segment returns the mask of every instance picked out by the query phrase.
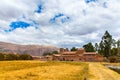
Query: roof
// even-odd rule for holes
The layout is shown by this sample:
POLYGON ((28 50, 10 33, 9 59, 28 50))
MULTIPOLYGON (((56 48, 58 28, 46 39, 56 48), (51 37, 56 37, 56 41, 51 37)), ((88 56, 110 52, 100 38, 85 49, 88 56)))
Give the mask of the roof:
POLYGON ((70 51, 72 52, 69 51, 67 52, 63 52, 60 54, 67 55, 72 55, 76 54, 76 51, 70 51))
POLYGON ((88 55, 92 54, 92 55, 97 53, 95 52, 85 52, 82 54, 88 54, 88 55))
POLYGON ((62 56, 59 54, 53 54, 53 56, 62 56))
POLYGON ((83 48, 79 48, 78 50, 85 50, 83 48))

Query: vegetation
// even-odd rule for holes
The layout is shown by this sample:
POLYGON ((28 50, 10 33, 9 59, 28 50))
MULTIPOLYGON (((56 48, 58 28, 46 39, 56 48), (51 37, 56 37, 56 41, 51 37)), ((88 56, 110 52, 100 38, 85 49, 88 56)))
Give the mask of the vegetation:
POLYGON ((0 61, 4 60, 4 56, 1 52, 0 55, 0 61))
POLYGON ((0 80, 85 80, 87 78, 88 70, 88 64, 84 63, 74 62, 51 62, 35 61, 11 61, 13 62, 9 61, 1 61, 0 64, 0 80))
POLYGON ((11 54, 13 53, 9 54, 5 54, 5 60, 17 60, 18 58, 19 57, 15 54, 11 54))
POLYGON ((91 42, 87 44, 82 47, 84 48, 86 52, 94 52, 94 50, 95 52, 94 47, 91 42))
POLYGON ((55 54, 58 54, 58 51, 53 51, 51 52, 45 52, 43 55, 43 56, 55 54))
POLYGON ((0 53, 0 61, 7 60, 32 60, 33 59, 31 55, 27 54, 16 54, 10 53, 12 54, 6 54, 0 53))
POLYGON ((77 48, 76 47, 72 47, 71 50, 72 51, 77 51, 77 48))
POLYGON ((32 60, 33 59, 32 56, 31 56, 28 54, 19 54, 19 55, 18 59, 21 60, 32 60))
POLYGON ((111 56, 110 58, 109 56, 109 61, 112 63, 117 62, 117 57, 115 56, 111 56))
POLYGON ((112 48, 111 51, 111 56, 113 56, 117 55, 118 51, 117 48, 112 48))
POLYGON ((105 54, 102 54, 106 57, 109 57, 111 54, 111 50, 112 40, 112 36, 108 33, 110 32, 106 31, 102 38, 101 43, 103 46, 104 47, 103 52, 105 54))
MULTIPOLYGON (((100 43, 95 43, 95 45, 94 45, 90 42, 87 44, 83 45, 83 49, 84 48, 86 52, 92 52, 96 51, 101 55, 105 57, 111 61, 112 56, 115 57, 113 56, 118 57, 116 59, 120 59, 120 40, 117 40, 113 39, 111 34, 107 31, 105 31, 104 35, 103 35, 101 40, 100 43)), ((118 61, 120 60, 116 60, 118 61)))

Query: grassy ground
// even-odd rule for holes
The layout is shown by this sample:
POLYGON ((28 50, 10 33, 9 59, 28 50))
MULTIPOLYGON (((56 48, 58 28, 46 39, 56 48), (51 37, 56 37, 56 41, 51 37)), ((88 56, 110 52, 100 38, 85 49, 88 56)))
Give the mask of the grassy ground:
POLYGON ((112 71, 114 70, 111 70, 99 63, 89 63, 89 80, 120 80, 120 74, 117 74, 119 73, 112 71))
MULTIPOLYGON (((86 80, 85 78, 87 77, 87 80, 116 80, 120 80, 120 74, 117 73, 111 70, 104 66, 100 63, 94 63, 88 62, 90 63, 73 62, 53 62, 37 61, 0 61, 0 80, 86 80)), ((116 64, 119 66, 120 64, 116 64)))
POLYGON ((49 62, 33 61, 2 61, 4 62, 0 62, 0 80, 85 80, 83 79, 87 76, 88 68, 87 70, 88 66, 86 63, 72 62, 49 62))
POLYGON ((120 63, 101 63, 103 64, 107 64, 113 66, 120 66, 120 63))

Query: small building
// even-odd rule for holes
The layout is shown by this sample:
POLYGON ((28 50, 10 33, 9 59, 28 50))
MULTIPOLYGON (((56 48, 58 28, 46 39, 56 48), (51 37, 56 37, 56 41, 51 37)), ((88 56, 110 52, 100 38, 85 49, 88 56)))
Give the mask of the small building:
POLYGON ((48 55, 44 57, 44 60, 51 61, 53 60, 53 56, 48 55))
POLYGON ((32 56, 33 60, 42 60, 42 57, 40 56, 32 56))
POLYGON ((65 49, 61 48, 60 50, 60 54, 53 54, 53 58, 52 56, 53 60, 60 61, 91 61, 89 62, 98 61, 103 61, 103 57, 98 55, 96 52, 85 52, 85 50, 81 48, 76 51, 69 51, 65 49))

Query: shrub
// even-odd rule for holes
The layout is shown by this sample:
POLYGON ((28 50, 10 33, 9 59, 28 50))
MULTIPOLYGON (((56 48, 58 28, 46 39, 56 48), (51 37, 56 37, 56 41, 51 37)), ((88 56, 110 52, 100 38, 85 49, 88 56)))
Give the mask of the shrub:
POLYGON ((15 54, 11 54, 13 53, 9 54, 5 54, 5 60, 17 60, 18 58, 19 57, 15 54))
POLYGON ((44 56, 49 55, 58 54, 58 51, 53 51, 51 52, 46 52, 42 55, 44 56))
POLYGON ((4 54, 0 53, 0 61, 4 60, 4 54))
POLYGON ((19 54, 19 58, 17 59, 22 60, 33 60, 32 56, 28 54, 19 54))
POLYGON ((117 57, 116 56, 112 56, 108 58, 111 63, 117 62, 117 57))

